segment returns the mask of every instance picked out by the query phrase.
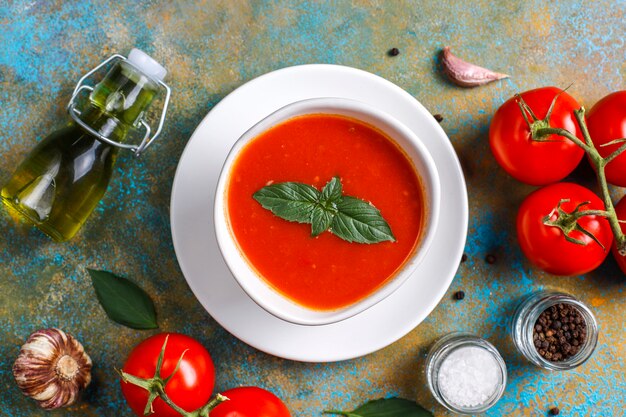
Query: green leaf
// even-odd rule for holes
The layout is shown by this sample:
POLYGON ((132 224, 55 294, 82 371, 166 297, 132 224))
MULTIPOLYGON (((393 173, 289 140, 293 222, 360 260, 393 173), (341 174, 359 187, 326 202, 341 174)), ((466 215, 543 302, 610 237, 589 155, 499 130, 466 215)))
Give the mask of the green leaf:
POLYGON ((338 414, 347 417, 434 417, 432 413, 413 401, 402 398, 384 398, 379 400, 369 401, 353 411, 340 411, 332 410, 324 411, 324 414, 338 414))
POLYGON ((389 398, 370 401, 352 411, 342 411, 330 410, 322 412, 325 414, 338 414, 347 417, 433 417, 433 414, 419 405, 415 401, 399 398, 389 398))
POLYGON ((253 198, 263 206, 277 216, 288 221, 312 224, 312 236, 314 237, 328 230, 340 238, 349 242, 366 243, 376 243, 396 240, 388 224, 375 207, 360 199, 348 196, 342 196, 342 185, 339 177, 333 177, 325 186, 321 192, 309 185, 295 182, 278 183, 266 186, 254 193, 253 198))
POLYGON ((379 210, 370 204, 362 200, 345 195, 337 205, 338 213, 334 216, 331 228, 332 233, 345 240, 350 242, 367 243, 376 243, 386 241, 395 241, 395 238, 388 224, 381 215, 379 210))
POLYGON ((303 223, 311 223, 311 215, 318 202, 320 196, 320 192, 312 186, 306 184, 294 182, 286 182, 266 186, 254 193, 253 198, 263 206, 277 216, 289 221, 303 223))
POLYGON ((335 214, 319 206, 313 210, 311 217, 312 231, 311 237, 315 237, 328 230, 332 223, 335 214))
POLYGON ((338 203, 342 198, 342 185, 339 177, 333 177, 325 186, 322 191, 321 198, 320 197, 321 202, 327 203, 338 203))
POLYGON ((119 277, 107 271, 99 271, 87 269, 91 277, 93 286, 95 290, 98 300, 109 318, 118 323, 131 328, 141 330, 158 328, 155 308, 153 303, 149 296, 136 284, 125 278, 119 277))

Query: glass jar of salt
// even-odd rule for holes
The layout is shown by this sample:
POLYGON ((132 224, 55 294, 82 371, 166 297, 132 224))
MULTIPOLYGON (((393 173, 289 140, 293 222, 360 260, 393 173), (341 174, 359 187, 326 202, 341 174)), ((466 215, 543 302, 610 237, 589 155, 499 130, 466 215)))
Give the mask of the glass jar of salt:
POLYGON ((428 383, 433 396, 444 406, 452 411, 463 414, 473 414, 485 411, 494 405, 501 397, 505 389, 507 376, 506 366, 501 356, 495 347, 484 339, 466 333, 454 333, 443 337, 436 342, 431 349, 427 359, 426 370, 428 383))

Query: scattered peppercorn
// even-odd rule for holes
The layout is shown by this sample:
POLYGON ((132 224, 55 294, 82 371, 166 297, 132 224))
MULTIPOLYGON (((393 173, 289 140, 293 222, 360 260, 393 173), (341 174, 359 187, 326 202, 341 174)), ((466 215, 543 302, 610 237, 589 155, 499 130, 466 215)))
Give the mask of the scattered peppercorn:
POLYGON ((399 49, 394 47, 389 50, 388 53, 391 56, 395 56, 399 55, 400 52, 399 49))
POLYGON ((462 263, 466 262, 468 258, 467 254, 463 253, 461 260, 461 264, 462 263))
POLYGON ((465 294, 464 291, 458 291, 454 293, 454 298, 457 300, 461 300, 465 298, 465 294))
POLYGON ((444 120, 443 116, 440 114, 435 114, 433 115, 436 121, 440 123, 444 120))
POLYGON ((485 261, 489 264, 494 264, 496 262, 496 258, 495 255, 491 254, 488 254, 485 259, 485 261))
POLYGON ((560 411, 558 407, 553 407, 549 410, 549 414, 553 416, 559 415, 560 413, 560 411))
POLYGON ((533 343, 540 356, 552 362, 557 362, 564 361, 577 354, 583 346, 586 340, 587 333, 586 324, 580 312, 575 306, 565 303, 560 303, 550 307, 542 312, 539 316, 534 326, 533 333, 533 343))

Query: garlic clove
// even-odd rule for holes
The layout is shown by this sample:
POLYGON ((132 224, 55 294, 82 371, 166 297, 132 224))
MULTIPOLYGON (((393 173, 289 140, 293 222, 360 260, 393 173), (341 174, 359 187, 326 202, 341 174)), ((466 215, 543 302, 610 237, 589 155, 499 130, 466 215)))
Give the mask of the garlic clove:
POLYGON ((485 84, 494 81, 509 77, 509 75, 495 72, 490 70, 465 61, 452 54, 449 47, 445 46, 442 52, 442 62, 443 70, 454 83, 463 87, 472 87, 485 84))
POLYGON ((70 335, 58 329, 52 328, 37 331, 33 333, 22 347, 13 367, 13 374, 18 386, 23 394, 36 400, 42 408, 49 410, 70 405, 76 401, 80 392, 90 383, 92 362, 84 350, 83 345, 70 335))

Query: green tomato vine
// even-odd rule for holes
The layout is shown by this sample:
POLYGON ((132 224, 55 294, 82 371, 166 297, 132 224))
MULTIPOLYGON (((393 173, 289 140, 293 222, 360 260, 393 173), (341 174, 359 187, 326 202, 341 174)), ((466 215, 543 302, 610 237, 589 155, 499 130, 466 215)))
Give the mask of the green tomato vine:
POLYGON ((548 137, 553 134, 569 139, 585 151, 596 173, 600 187, 605 210, 580 210, 582 206, 589 203, 584 203, 575 208, 572 212, 568 213, 561 209, 562 199, 552 212, 545 217, 543 223, 548 226, 558 228, 563 231, 566 239, 572 243, 585 245, 585 242, 570 237, 569 232, 577 230, 591 237, 594 241, 602 246, 594 236, 579 225, 576 221, 583 216, 594 215, 605 217, 608 221, 614 236, 619 254, 626 257, 626 237, 622 231, 608 188, 605 172, 605 166, 626 149, 626 139, 617 139, 601 146, 605 146, 623 143, 618 149, 606 157, 602 157, 595 146, 591 138, 586 124, 584 106, 574 111, 574 115, 583 136, 583 141, 566 129, 550 127, 550 117, 555 104, 561 93, 566 90, 563 90, 555 96, 544 119, 537 118, 531 108, 527 105, 519 94, 516 95, 517 102, 530 131, 532 140, 543 142, 549 141, 548 137), (552 220, 552 214, 558 213, 557 219, 552 220))

